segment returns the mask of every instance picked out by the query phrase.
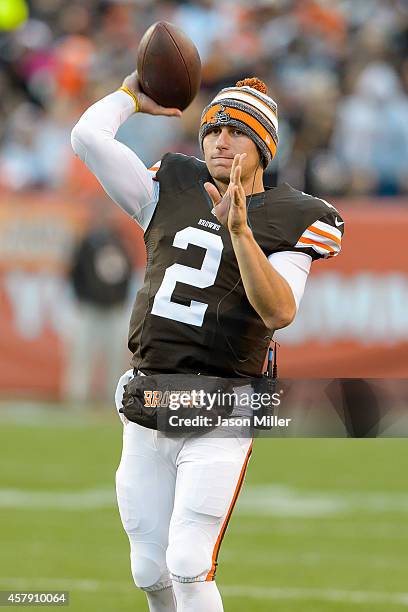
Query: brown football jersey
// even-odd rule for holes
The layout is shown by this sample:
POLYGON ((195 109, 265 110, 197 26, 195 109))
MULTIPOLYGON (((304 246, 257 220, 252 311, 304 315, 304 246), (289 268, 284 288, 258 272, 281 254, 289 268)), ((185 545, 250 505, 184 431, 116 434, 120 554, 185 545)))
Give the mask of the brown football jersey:
MULTIPOLYGON (((204 188, 204 182, 212 180, 205 163, 193 157, 169 153, 164 156, 157 176, 160 186, 160 196, 157 206, 145 235, 147 262, 144 283, 137 295, 131 318, 129 334, 129 348, 133 354, 132 365, 147 374, 160 373, 197 373, 221 376, 259 376, 273 331, 266 328, 263 322, 246 297, 228 230, 222 226, 211 212, 212 204, 204 188)), ((336 255, 339 250, 344 224, 336 209, 323 200, 305 194, 285 184, 247 197, 248 221, 257 242, 266 256, 279 251, 293 251, 306 253, 314 259, 336 255)))

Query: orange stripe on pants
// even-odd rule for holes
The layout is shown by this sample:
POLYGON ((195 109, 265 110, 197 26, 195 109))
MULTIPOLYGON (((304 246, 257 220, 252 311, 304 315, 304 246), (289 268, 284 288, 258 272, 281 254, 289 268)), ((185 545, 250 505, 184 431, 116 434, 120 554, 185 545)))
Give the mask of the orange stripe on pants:
POLYGON ((212 556, 212 565, 210 570, 206 577, 206 581, 210 581, 214 580, 217 564, 217 560, 221 544, 229 522, 232 513, 238 497, 242 487, 247 467, 252 452, 253 442, 252 440, 247 452, 243 466, 241 470, 237 485, 235 489, 233 497, 220 531, 216 541, 212 556))

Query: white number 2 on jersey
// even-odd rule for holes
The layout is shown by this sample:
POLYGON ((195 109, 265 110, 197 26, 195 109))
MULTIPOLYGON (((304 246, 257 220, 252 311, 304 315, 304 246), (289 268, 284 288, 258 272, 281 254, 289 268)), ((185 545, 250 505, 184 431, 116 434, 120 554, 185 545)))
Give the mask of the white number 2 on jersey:
POLYGON ((156 294, 151 312, 152 314, 196 326, 201 326, 208 304, 192 300, 190 306, 179 304, 171 301, 171 297, 178 281, 199 288, 205 288, 214 284, 220 264, 223 246, 221 237, 206 231, 191 226, 177 232, 173 242, 173 246, 184 249, 190 244, 205 248, 206 252, 200 269, 193 268, 179 264, 174 264, 167 268, 161 285, 156 294))

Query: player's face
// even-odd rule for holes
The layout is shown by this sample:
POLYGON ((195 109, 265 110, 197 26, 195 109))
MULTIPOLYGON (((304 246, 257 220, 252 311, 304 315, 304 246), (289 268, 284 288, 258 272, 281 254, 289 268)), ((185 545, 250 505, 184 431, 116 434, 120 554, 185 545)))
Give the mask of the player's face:
POLYGON ((238 129, 232 126, 213 127, 208 133, 203 140, 203 147, 206 164, 210 173, 213 178, 223 183, 229 184, 232 162, 236 154, 246 153, 247 155, 242 164, 242 176, 241 180, 244 182, 253 177, 260 163, 260 155, 258 149, 255 144, 248 136, 238 129))

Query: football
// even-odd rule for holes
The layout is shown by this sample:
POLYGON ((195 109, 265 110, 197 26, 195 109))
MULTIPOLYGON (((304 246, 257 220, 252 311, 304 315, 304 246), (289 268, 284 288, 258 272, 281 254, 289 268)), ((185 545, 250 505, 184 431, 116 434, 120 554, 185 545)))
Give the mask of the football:
POLYGON ((191 103, 198 91, 201 80, 201 61, 197 50, 194 44, 190 39, 181 29, 166 21, 159 21, 150 26, 143 36, 138 47, 137 60, 137 68, 140 86, 143 91, 157 103, 165 107, 173 107, 183 110, 191 103))

